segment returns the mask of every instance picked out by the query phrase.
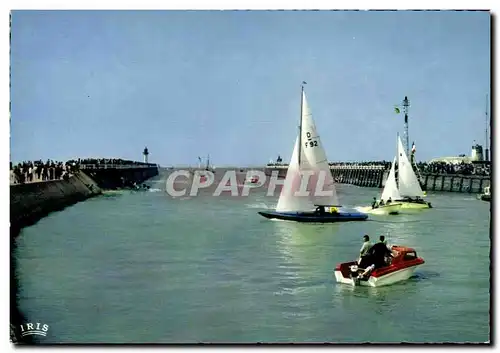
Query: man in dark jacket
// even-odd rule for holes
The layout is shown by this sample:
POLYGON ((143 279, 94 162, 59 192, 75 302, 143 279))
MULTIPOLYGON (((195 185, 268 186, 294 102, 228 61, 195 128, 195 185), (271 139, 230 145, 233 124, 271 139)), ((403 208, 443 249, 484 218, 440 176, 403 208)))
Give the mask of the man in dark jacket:
POLYGON ((375 268, 378 268, 386 266, 385 256, 386 257, 392 257, 392 252, 388 249, 386 244, 385 243, 381 241, 373 245, 370 249, 370 254, 372 261, 372 262, 375 266, 375 268))

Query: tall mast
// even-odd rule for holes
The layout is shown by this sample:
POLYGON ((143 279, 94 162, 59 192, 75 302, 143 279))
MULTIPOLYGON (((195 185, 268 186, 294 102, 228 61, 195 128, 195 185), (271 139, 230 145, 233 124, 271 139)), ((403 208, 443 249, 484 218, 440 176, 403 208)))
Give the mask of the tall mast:
POLYGON ((488 132, 488 93, 486 96, 485 116, 485 154, 484 159, 485 161, 489 161, 489 155, 488 132))
POLYGON ((304 86, 306 83, 307 82, 303 81, 301 87, 301 98, 300 111, 299 130, 298 149, 298 164, 300 167, 301 160, 302 140, 302 124, 303 106, 304 86))
POLYGON ((405 116, 404 125, 404 138, 405 148, 407 156, 410 156, 409 148, 409 140, 408 113, 408 109, 410 105, 410 104, 408 99, 406 95, 403 101, 403 107, 405 116))
POLYGON ((398 167, 398 171, 397 184, 399 188, 399 181, 400 173, 399 173, 401 168, 400 167, 399 158, 400 154, 399 147, 399 141, 400 137, 399 136, 399 131, 397 134, 397 141, 396 156, 396 160, 398 167))

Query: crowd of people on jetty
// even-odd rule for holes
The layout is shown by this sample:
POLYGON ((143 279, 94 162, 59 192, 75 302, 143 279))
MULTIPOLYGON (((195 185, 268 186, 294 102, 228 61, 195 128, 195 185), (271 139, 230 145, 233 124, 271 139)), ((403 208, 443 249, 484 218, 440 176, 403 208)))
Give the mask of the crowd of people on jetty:
POLYGON ((48 160, 46 161, 39 160, 35 161, 24 161, 15 165, 10 161, 10 180, 11 184, 21 184, 35 182, 54 180, 66 178, 75 172, 75 166, 71 164, 58 161, 48 160))
POLYGON ((155 164, 142 162, 122 159, 118 158, 86 158, 84 159, 70 160, 66 163, 73 163, 77 165, 93 166, 114 165, 127 165, 142 166, 153 167, 157 165, 155 164))
POLYGON ((480 164, 468 163, 462 162, 458 164, 454 164, 446 162, 440 161, 442 162, 422 163, 424 162, 417 163, 418 170, 423 173, 449 174, 472 175, 480 175, 489 176, 491 172, 491 164, 480 164))
POLYGON ((72 159, 65 162, 50 160, 45 161, 40 160, 32 161, 24 161, 17 164, 10 163, 10 184, 20 184, 63 179, 68 178, 83 167, 86 168, 98 168, 102 166, 125 165, 144 166, 157 166, 154 164, 114 158, 86 158, 84 159, 72 159))
MULTIPOLYGON (((487 176, 491 175, 491 164, 479 163, 468 163, 463 161, 457 164, 449 162, 439 161, 435 161, 433 162, 417 162, 416 166, 419 172, 429 174, 431 173, 436 174, 446 174, 469 175, 476 175, 487 176)), ((383 160, 381 161, 372 161, 350 162, 330 162, 329 166, 353 166, 358 167, 382 166, 387 170, 389 170, 392 162, 383 160)), ((279 156, 276 163, 268 163, 268 167, 283 165, 287 165, 281 163, 282 159, 279 156)))

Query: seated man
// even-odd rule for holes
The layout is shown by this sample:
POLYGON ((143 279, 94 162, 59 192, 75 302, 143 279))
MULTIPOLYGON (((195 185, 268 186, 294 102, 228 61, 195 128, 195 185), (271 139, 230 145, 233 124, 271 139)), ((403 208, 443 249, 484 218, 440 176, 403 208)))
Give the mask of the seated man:
POLYGON ((377 208, 378 204, 377 206, 377 201, 375 197, 373 199, 372 205, 372 209, 377 208))
POLYGON ((371 255, 375 268, 379 268, 387 266, 386 265, 386 257, 392 257, 392 251, 388 249, 387 245, 383 242, 381 240, 381 242, 374 244, 370 249, 369 254, 371 255))
MULTIPOLYGON (((391 253, 392 255, 392 252, 391 247, 387 244, 387 240, 386 240, 384 235, 381 235, 379 239, 380 239, 380 242, 384 244, 391 253)), ((386 254, 385 258, 385 262, 387 266, 390 265, 393 256, 387 256, 386 254)))

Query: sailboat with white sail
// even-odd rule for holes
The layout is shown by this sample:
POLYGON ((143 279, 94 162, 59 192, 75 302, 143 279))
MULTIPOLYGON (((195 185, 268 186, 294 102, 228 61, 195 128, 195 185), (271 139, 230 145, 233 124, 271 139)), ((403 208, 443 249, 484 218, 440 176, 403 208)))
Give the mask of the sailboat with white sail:
POLYGON ((360 221, 368 219, 368 215, 356 211, 346 212, 339 203, 333 179, 325 152, 306 99, 304 89, 304 81, 301 91, 301 111, 299 127, 299 131, 288 168, 282 191, 275 211, 260 211, 259 214, 269 219, 290 220, 300 222, 316 222, 325 223, 349 221, 360 221))
POLYGON ((402 203, 394 201, 401 199, 397 184, 395 175, 395 171, 396 157, 395 157, 392 163, 391 168, 382 193, 379 201, 375 199, 371 206, 363 207, 362 211, 370 214, 385 215, 391 215, 398 214, 402 207, 402 203))
POLYGON ((398 172, 399 192, 401 197, 395 200, 402 203, 401 209, 423 209, 432 208, 431 203, 424 200, 423 198, 425 195, 420 185, 419 181, 407 156, 400 137, 398 136, 398 145, 397 152, 398 172))

